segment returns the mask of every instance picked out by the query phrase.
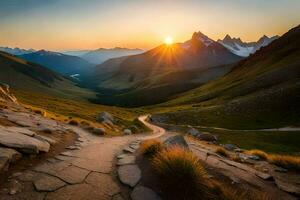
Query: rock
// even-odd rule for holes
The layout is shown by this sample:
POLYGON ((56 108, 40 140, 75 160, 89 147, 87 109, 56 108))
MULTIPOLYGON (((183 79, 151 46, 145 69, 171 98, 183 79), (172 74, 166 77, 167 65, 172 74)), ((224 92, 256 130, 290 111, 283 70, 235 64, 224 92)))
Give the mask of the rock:
POLYGON ((129 155, 127 154, 120 154, 122 155, 118 155, 117 158, 120 159, 125 157, 129 155))
POLYGON ((227 150, 232 151, 238 148, 236 145, 232 144, 226 144, 222 146, 227 150))
POLYGON ((274 170, 278 172, 285 173, 289 170, 286 169, 281 167, 276 166, 274 170))
POLYGON ((209 133, 201 133, 197 135, 197 138, 201 140, 208 141, 217 141, 217 137, 216 136, 209 133))
POLYGON ((47 175, 43 175, 42 178, 39 179, 34 181, 34 185, 36 190, 40 192, 52 192, 66 185, 66 183, 55 177, 47 175))
POLYGON ((27 153, 37 154, 40 151, 44 152, 48 152, 50 148, 50 144, 47 142, 38 140, 38 139, 21 134, 20 133, 10 132, 0 130, 0 144, 4 146, 20 149, 20 151, 27 153))
POLYGON ((114 125, 113 122, 108 119, 106 119, 101 122, 104 124, 108 124, 106 125, 113 126, 114 125))
POLYGON ((300 184, 298 183, 293 183, 292 181, 288 181, 284 179, 279 178, 275 178, 275 182, 279 189, 283 190, 284 191, 295 195, 300 196, 300 184))
POLYGON ((50 138, 42 135, 36 135, 35 138, 42 141, 48 142, 49 144, 53 145, 57 143, 56 140, 50 138))
POLYGON ((32 131, 26 128, 20 127, 5 127, 6 130, 13 132, 21 133, 22 134, 33 137, 34 135, 35 137, 35 132, 32 131))
POLYGON ((190 128, 187 132, 189 134, 193 136, 196 136, 201 133, 196 129, 194 128, 190 128))
POLYGON ((141 171, 137 165, 126 165, 124 166, 120 166, 118 169, 118 175, 121 182, 132 187, 133 187, 138 183, 141 178, 141 171))
POLYGON ((96 135, 104 135, 106 132, 104 128, 94 128, 91 132, 96 135))
POLYGON ((125 165, 134 164, 135 162, 135 156, 129 155, 125 157, 118 160, 117 165, 125 165))
POLYGON ((0 147, 0 158, 7 158, 9 162, 13 163, 14 162, 21 158, 22 156, 22 154, 17 151, 13 149, 0 147))
POLYGON ((125 147, 123 150, 123 151, 131 153, 133 153, 137 150, 130 148, 132 147, 125 147))
POLYGON ((255 155, 250 155, 249 158, 250 159, 257 161, 261 160, 260 159, 260 157, 255 155))
POLYGON ((72 146, 74 145, 70 146, 69 146, 64 149, 75 150, 80 150, 81 148, 77 146, 72 146))
POLYGON ((70 166, 62 170, 55 174, 55 176, 59 177, 61 179, 70 184, 77 184, 83 182, 90 171, 73 166, 70 166))
POLYGON ((113 123, 114 122, 114 118, 113 117, 110 113, 106 112, 102 112, 100 113, 96 116, 96 120, 99 122, 104 122, 108 120, 113 123))
POLYGON ((19 192, 21 192, 21 188, 22 188, 21 184, 16 180, 12 180, 9 184, 10 185, 9 188, 9 193, 10 195, 14 195, 19 192))
POLYGON ((18 103, 17 100, 17 98, 10 92, 9 85, 8 85, 4 83, 0 83, 0 101, 6 102, 17 103, 18 103))
POLYGON ((133 132, 129 129, 124 129, 123 132, 124 135, 131 135, 132 133, 133 132))
POLYGON ((137 186, 137 188, 136 186, 131 194, 131 199, 134 200, 161 200, 161 199, 154 191, 149 188, 142 186, 137 186))
POLYGON ((111 200, 124 200, 124 199, 120 194, 116 194, 118 195, 113 196, 111 200))
POLYGON ((174 135, 176 136, 172 136, 165 140, 164 143, 167 146, 165 147, 170 147, 176 145, 186 148, 188 148, 188 144, 187 143, 182 135, 174 135))

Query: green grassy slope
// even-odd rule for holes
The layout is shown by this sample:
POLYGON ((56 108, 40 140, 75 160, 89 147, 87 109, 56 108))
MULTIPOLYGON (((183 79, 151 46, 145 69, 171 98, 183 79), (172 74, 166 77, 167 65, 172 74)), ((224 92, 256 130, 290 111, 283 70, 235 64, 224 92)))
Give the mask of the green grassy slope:
POLYGON ((71 81, 44 67, 40 65, 28 62, 21 59, 12 55, 0 51, 0 81, 7 84, 12 88, 32 92, 36 92, 56 96, 64 98, 69 98, 81 100, 86 100, 89 98, 94 98, 95 96, 93 92, 89 90, 81 88, 77 86, 71 81))
POLYGON ((263 48, 248 58, 240 62, 231 72, 224 76, 203 86, 182 94, 172 100, 157 107, 147 107, 155 112, 162 113, 166 117, 166 121, 173 123, 180 124, 202 125, 238 129, 251 129, 277 127, 293 125, 298 126, 300 125, 300 56, 300 25, 267 46, 263 48))

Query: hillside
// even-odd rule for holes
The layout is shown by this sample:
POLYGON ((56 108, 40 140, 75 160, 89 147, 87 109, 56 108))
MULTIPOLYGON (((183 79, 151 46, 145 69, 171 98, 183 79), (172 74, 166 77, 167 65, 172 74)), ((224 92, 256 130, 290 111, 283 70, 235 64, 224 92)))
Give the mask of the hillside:
POLYGON ((53 52, 42 50, 36 52, 20 55, 19 57, 31 62, 37 63, 46 67, 51 70, 59 73, 66 76, 70 76, 76 74, 84 75, 85 74, 89 72, 93 66, 92 64, 81 58, 80 57, 67 55, 60 53, 53 52))
POLYGON ((7 84, 13 89, 38 93, 61 97, 76 99, 81 99, 81 100, 94 97, 94 95, 91 91, 77 87, 74 83, 60 75, 40 65, 28 62, 20 58, 14 56, 8 53, 0 52, 0 82, 7 84))
POLYGON ((236 65, 230 73, 216 80, 188 92, 182 94, 170 101, 159 106, 155 111, 165 113, 160 116, 166 121, 179 124, 185 124, 209 126, 229 128, 246 129, 267 128, 271 127, 296 126, 300 126, 300 108, 299 104, 300 100, 300 26, 298 26, 270 44, 236 65))
POLYGON ((114 104, 125 106, 134 106, 147 105, 161 102, 166 100, 171 96, 180 92, 186 91, 225 74, 231 69, 232 64, 242 59, 232 53, 220 44, 210 39, 201 33, 193 33, 193 38, 183 43, 179 43, 171 45, 162 45, 157 47, 142 54, 114 59, 110 59, 101 65, 96 66, 96 70, 92 78, 92 84, 101 94, 98 99, 99 103, 114 104), (210 41, 209 45, 206 40, 210 41))

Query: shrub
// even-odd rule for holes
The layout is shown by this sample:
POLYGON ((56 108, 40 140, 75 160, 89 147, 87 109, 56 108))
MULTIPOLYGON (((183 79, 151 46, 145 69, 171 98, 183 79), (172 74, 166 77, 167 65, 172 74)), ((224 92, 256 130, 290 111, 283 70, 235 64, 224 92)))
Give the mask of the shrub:
POLYGON ((71 125, 78 126, 79 122, 78 124, 78 121, 77 121, 73 119, 74 120, 69 121, 70 126, 71 125))
POLYGON ((257 156, 261 159, 263 160, 267 160, 268 156, 269 155, 265 152, 260 150, 254 149, 255 150, 250 150, 246 152, 246 153, 257 156))
POLYGON ((218 147, 220 148, 217 148, 215 152, 220 155, 225 157, 229 157, 228 153, 227 152, 223 147, 218 147))
POLYGON ((209 188, 207 179, 205 178, 206 172, 204 168, 201 164, 198 159, 193 153, 182 148, 178 146, 175 146, 168 148, 161 151, 155 155, 152 161, 152 164, 156 173, 157 173, 163 194, 166 195, 165 199, 205 199, 204 196, 209 196, 209 188))
POLYGON ((300 170, 300 157, 284 155, 268 155, 268 161, 271 163, 276 165, 287 169, 291 169, 300 170))
POLYGON ((162 143, 158 140, 154 139, 149 139, 151 140, 147 140, 142 143, 140 149, 141 149, 141 153, 146 156, 152 157, 156 155, 157 153, 163 149, 163 147, 162 143))

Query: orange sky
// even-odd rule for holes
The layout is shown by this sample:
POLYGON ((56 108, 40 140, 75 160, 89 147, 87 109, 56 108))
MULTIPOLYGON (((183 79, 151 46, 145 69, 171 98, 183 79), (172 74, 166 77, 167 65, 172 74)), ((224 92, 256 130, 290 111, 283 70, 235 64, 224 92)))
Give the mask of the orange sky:
POLYGON ((140 1, 113 0, 109 1, 95 0, 91 1, 69 0, 55 0, 49 1, 27 0, 25 5, 24 1, 13 0, 5 2, 0 2, 0 46, 4 46, 40 49, 61 50, 108 48, 119 46, 124 47, 149 49, 162 43, 165 37, 169 36, 173 37, 175 42, 182 42, 189 39, 194 31, 200 31, 215 40, 223 37, 227 34, 236 37, 240 37, 246 41, 253 41, 265 34, 269 36, 282 34, 300 22, 300 1, 289 0, 281 1, 277 0, 265 1, 254 0, 250 1, 242 0, 216 0, 212 1, 206 0, 188 1, 172 0, 150 1, 146 0, 140 1))

